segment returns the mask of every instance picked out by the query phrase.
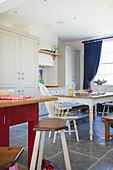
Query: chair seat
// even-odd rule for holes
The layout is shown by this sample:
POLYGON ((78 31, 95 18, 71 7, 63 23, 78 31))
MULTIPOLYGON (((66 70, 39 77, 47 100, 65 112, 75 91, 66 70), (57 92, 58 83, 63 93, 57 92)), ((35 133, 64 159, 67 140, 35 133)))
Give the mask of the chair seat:
POLYGON ((36 130, 39 131, 56 131, 60 130, 65 129, 67 128, 66 123, 67 121, 60 118, 54 118, 56 119, 52 118, 44 118, 40 120, 40 122, 32 129, 36 131, 36 130))
POLYGON ((0 147, 0 170, 1 170, 11 167, 9 166, 13 166, 18 159, 20 155, 21 155, 24 150, 22 147, 0 147))

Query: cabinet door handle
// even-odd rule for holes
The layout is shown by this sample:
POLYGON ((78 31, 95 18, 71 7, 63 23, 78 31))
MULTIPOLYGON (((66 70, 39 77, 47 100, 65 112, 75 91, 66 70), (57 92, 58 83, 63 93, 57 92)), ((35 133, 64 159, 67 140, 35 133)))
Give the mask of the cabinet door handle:
POLYGON ((20 93, 20 90, 18 90, 18 93, 20 93))
POLYGON ((6 116, 4 114, 4 124, 6 124, 6 116))
POLYGON ((18 80, 20 80, 20 72, 18 72, 18 80))
POLYGON ((22 80, 24 80, 24 73, 22 73, 22 80))

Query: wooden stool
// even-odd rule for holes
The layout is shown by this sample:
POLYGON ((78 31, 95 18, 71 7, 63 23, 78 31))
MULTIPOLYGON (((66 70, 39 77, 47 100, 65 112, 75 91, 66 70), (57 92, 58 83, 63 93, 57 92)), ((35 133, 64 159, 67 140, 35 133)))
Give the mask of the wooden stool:
POLYGON ((109 128, 109 124, 112 123, 113 123, 113 114, 109 114, 109 115, 104 116, 100 119, 105 119, 105 140, 108 141, 109 141, 109 138, 112 137, 113 139, 113 135, 110 135, 109 128))
POLYGON ((66 170, 71 170, 71 168, 69 156, 68 152, 67 145, 64 132, 64 129, 67 128, 66 123, 68 121, 58 118, 44 118, 32 129, 38 132, 36 132, 36 133, 34 145, 32 156, 30 168, 30 170, 35 170, 37 157, 38 151, 38 147, 39 149, 39 154, 38 159, 37 170, 41 170, 42 159, 44 147, 45 135, 46 131, 56 131, 60 130, 61 139, 63 150, 66 167, 66 170), (40 149, 39 146, 39 140, 40 142, 40 149), (42 134, 41 136, 41 132, 42 130, 42 134))
POLYGON ((19 157, 23 151, 24 149, 21 147, 0 147, 0 170, 2 170, 10 167, 10 170, 13 169, 13 170, 17 170, 18 169, 17 164, 15 164, 17 161, 19 157), (15 165, 14 166, 14 167, 11 166, 15 165))

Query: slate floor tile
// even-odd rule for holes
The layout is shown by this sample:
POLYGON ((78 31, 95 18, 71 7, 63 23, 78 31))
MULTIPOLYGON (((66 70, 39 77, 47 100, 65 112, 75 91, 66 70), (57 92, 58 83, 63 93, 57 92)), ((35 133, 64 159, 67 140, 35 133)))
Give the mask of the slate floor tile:
POLYGON ((73 146, 69 148, 74 151, 75 151, 91 156, 96 158, 100 158, 101 157, 109 151, 113 146, 113 142, 109 143, 111 142, 105 142, 105 140, 102 140, 98 138, 94 138, 94 140, 90 141, 89 139, 85 139, 85 140, 81 142, 76 144, 77 145, 73 145, 73 146))
MULTIPOLYGON (((75 153, 70 151, 69 153, 70 157, 70 159, 72 170, 87 170, 88 168, 89 167, 94 164, 97 160, 96 158, 92 158, 88 156, 83 155, 78 153, 75 153)), ((50 159, 50 161, 51 161, 56 164, 56 165, 64 168, 64 170, 66 170, 65 165, 63 154, 64 153, 61 153, 50 159)))
POLYGON ((113 150, 111 151, 100 160, 95 164, 94 165, 92 168, 91 166, 91 170, 113 170, 113 150))

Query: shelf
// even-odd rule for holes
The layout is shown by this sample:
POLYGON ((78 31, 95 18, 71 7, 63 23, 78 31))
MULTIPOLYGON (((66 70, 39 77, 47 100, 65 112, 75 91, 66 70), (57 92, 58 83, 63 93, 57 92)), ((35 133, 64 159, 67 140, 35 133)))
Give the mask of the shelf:
POLYGON ((55 60, 56 56, 58 56, 60 55, 56 53, 46 52, 48 51, 39 50, 39 53, 44 53, 45 54, 52 55, 53 56, 53 60, 55 60))

